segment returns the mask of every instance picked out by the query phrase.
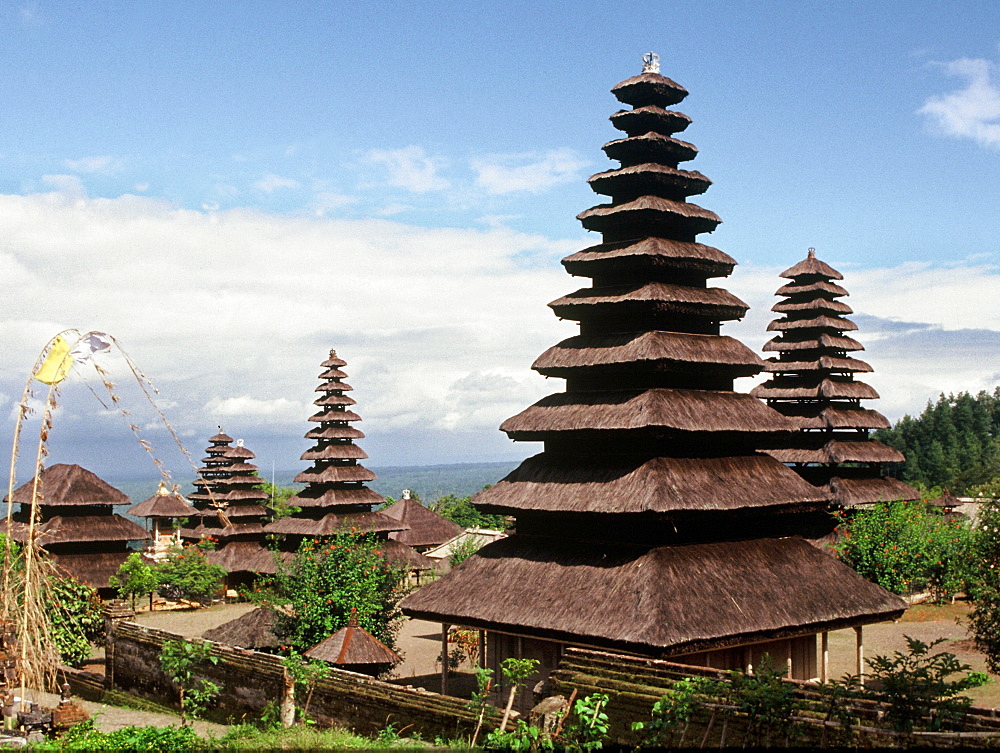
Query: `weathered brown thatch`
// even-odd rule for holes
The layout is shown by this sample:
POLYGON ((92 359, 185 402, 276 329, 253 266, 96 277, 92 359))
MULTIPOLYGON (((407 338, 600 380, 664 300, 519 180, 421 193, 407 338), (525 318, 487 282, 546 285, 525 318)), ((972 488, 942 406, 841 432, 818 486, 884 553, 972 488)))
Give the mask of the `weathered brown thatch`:
POLYGON ((691 195, 703 193, 710 187, 712 181, 697 171, 689 171, 653 163, 645 163, 599 173, 591 177, 588 182, 593 190, 597 193, 610 195, 620 191, 620 186, 624 183, 641 189, 643 193, 654 192, 676 193, 683 195, 691 195))
MULTIPOLYGON (((75 464, 57 464, 44 469, 41 473, 39 486, 42 496, 39 503, 49 506, 73 506, 120 505, 131 504, 128 496, 101 479, 95 474, 75 464)), ((30 504, 33 485, 33 479, 14 490, 12 497, 13 503, 30 504)))
POLYGON ((211 563, 221 566, 229 573, 236 573, 241 572, 271 574, 275 573, 277 569, 275 554, 256 540, 234 540, 226 543, 218 549, 209 551, 206 555, 206 559, 211 563))
POLYGON ((768 352, 782 352, 808 350, 815 350, 827 348, 834 350, 849 351, 862 351, 865 347, 859 342, 851 338, 823 334, 818 338, 802 340, 794 340, 782 338, 775 338, 764 344, 763 351, 768 352))
MULTIPOLYGON (((664 133, 676 133, 685 130, 691 122, 691 118, 684 114, 655 105, 649 105, 629 110, 621 110, 611 115, 610 119, 616 128, 625 132, 632 137, 654 131, 664 133)), ((658 164, 653 162, 654 167, 668 167, 658 164)))
POLYGON ((365 505, 369 506, 382 504, 385 500, 374 491, 365 487, 341 488, 312 488, 308 487, 289 499, 289 504, 305 509, 344 506, 365 505))
POLYGON ((331 466, 319 469, 311 468, 301 472, 294 478, 294 482, 307 484, 320 483, 351 482, 366 482, 376 480, 377 476, 373 472, 362 466, 355 465, 343 466, 331 466))
MULTIPOLYGON (((37 527, 37 543, 41 546, 78 542, 118 542, 139 541, 148 539, 149 535, 142 527, 118 515, 57 516, 46 519, 37 527)), ((22 541, 26 540, 27 526, 13 530, 12 535, 22 541)))
POLYGON ((919 499, 920 495, 910 486, 898 480, 890 478, 876 478, 858 479, 833 477, 829 483, 829 490, 839 504, 846 506, 864 505, 882 501, 909 500, 919 499))
POLYGON ((585 635, 592 645, 667 656, 818 632, 856 624, 896 618, 907 608, 904 602, 798 538, 748 540, 660 547, 598 545, 514 536, 486 546, 445 577, 418 590, 403 601, 406 612, 416 618, 533 635, 572 642, 585 635))
POLYGON ((389 538, 409 547, 427 547, 436 546, 447 541, 462 532, 462 528, 455 523, 430 510, 418 501, 404 494, 404 497, 388 507, 380 511, 384 515, 408 526, 409 530, 398 531, 391 534, 389 538))
POLYGON ((636 163, 650 161, 657 161, 674 164, 695 159, 699 150, 692 144, 660 133, 650 132, 643 135, 614 140, 605 144, 602 148, 608 157, 626 163, 636 163))
POLYGON ((817 258, 813 254, 809 254, 807 258, 779 274, 779 276, 783 278, 796 280, 800 279, 823 278, 827 280, 842 280, 843 276, 839 272, 817 258))
POLYGON ((640 285, 631 285, 603 288, 585 288, 553 301, 549 305, 560 318, 577 320, 599 311, 618 313, 628 306, 642 312, 655 313, 673 312, 683 314, 699 314, 719 320, 732 320, 742 318, 748 309, 747 305, 727 291, 717 288, 692 288, 688 286, 653 282, 640 285))
POLYGON ((736 263, 732 257, 713 247, 698 243, 652 237, 641 240, 605 243, 593 246, 565 257, 562 262, 570 274, 588 276, 588 270, 620 269, 624 266, 647 266, 651 268, 680 268, 703 272, 708 277, 721 277, 731 274, 736 263))
POLYGON ((543 453, 528 459, 498 483, 476 494, 474 504, 512 513, 523 510, 617 514, 658 513, 698 510, 705 511, 738 510, 775 506, 795 507, 810 503, 825 504, 827 496, 789 471, 772 458, 760 455, 724 458, 655 458, 646 460, 621 458, 593 459, 585 465, 550 457, 543 453))
POLYGON ((202 638, 213 642, 255 650, 270 648, 277 648, 281 643, 273 631, 278 615, 270 609, 263 607, 259 607, 236 618, 203 633, 202 638))
POLYGON ((377 665, 391 665, 402 661, 402 657, 358 625, 350 625, 338 631, 328 638, 304 652, 304 655, 310 658, 327 662, 336 666, 377 665))
POLYGON ((840 332, 857 330, 857 325, 850 320, 825 316, 820 316, 810 319, 779 320, 773 321, 767 326, 767 331, 777 331, 782 332, 794 330, 819 329, 840 332))
POLYGON ((642 196, 634 200, 620 204, 599 205, 580 213, 578 218, 586 229, 601 232, 609 231, 625 223, 680 224, 693 234, 703 232, 711 232, 721 223, 721 219, 715 213, 688 202, 680 202, 655 196, 642 196))
POLYGON ((945 489, 943 494, 939 497, 928 501, 928 504, 933 507, 948 508, 955 508, 963 504, 962 500, 950 494, 949 490, 945 489))
POLYGON ((750 395, 720 391, 669 389, 652 389, 644 391, 557 393, 544 398, 518 415, 506 420, 500 428, 514 439, 534 439, 544 433, 586 430, 614 430, 660 428, 691 432, 771 432, 790 431, 798 428, 786 419, 778 417, 750 395))
POLYGON ((816 360, 808 361, 777 361, 769 358, 765 366, 765 371, 773 373, 803 373, 825 371, 832 373, 856 373, 873 372, 872 367, 864 361, 847 357, 834 357, 825 355, 816 360))
POLYGON ((899 463, 906 460, 902 453, 877 441, 853 441, 831 440, 817 450, 804 448, 767 450, 767 454, 783 463, 899 463))
POLYGON ((339 443, 326 445, 325 447, 312 449, 305 452, 299 458, 303 460, 332 460, 355 459, 367 459, 368 455, 358 446, 353 444, 339 443))
POLYGON ((748 376, 759 372, 762 362, 748 347, 732 337, 658 331, 604 335, 581 335, 567 339, 545 351, 532 365, 533 369, 547 376, 563 376, 572 371, 601 366, 627 366, 631 368, 647 364, 661 366, 676 364, 707 366, 726 371, 736 376, 748 376))
POLYGON ((435 569, 437 563, 409 546, 391 538, 384 542, 380 542, 380 551, 383 558, 392 566, 405 570, 416 570, 423 571, 435 569))
POLYGON ((838 399, 876 399, 880 396, 871 386, 861 382, 821 379, 818 383, 800 384, 806 380, 775 379, 757 386, 750 391, 754 397, 765 399, 783 398, 792 399, 815 399, 819 398, 838 399))
POLYGON ((775 304, 771 310, 777 313, 798 313, 827 312, 835 314, 848 315, 854 313, 851 307, 839 301, 821 298, 804 301, 789 300, 775 304))
POLYGON ((130 551, 119 551, 115 552, 55 553, 49 555, 62 572, 94 588, 103 589, 110 588, 109 578, 117 574, 122 564, 133 553, 130 551))
POLYGON ((198 514, 197 510, 178 494, 167 491, 165 487, 161 486, 162 492, 158 492, 151 497, 130 507, 127 512, 135 517, 148 518, 166 518, 170 519, 190 517, 198 514))
POLYGON ((387 532, 403 530, 405 526, 379 512, 353 512, 342 514, 330 513, 318 519, 291 516, 283 518, 268 524, 264 529, 269 533, 290 534, 300 536, 326 536, 356 529, 363 532, 387 532))
POLYGON ((610 90, 620 102, 639 108, 652 105, 669 106, 680 103, 689 93, 683 86, 666 77, 656 73, 644 73, 623 80, 610 90))

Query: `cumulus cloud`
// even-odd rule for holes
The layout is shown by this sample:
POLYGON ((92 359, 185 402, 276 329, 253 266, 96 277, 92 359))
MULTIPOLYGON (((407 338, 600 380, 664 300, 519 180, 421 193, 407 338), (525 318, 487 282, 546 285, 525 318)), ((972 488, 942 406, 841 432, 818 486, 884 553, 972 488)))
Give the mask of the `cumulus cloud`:
POLYGON ((540 154, 495 155, 473 161, 472 166, 477 175, 476 183, 490 194, 504 194, 521 191, 532 193, 538 193, 560 184, 578 180, 580 171, 589 163, 570 149, 556 149, 540 154))
POLYGON ((254 183, 253 187, 266 193, 272 193, 279 189, 285 188, 290 189, 297 188, 301 185, 297 180, 280 176, 273 173, 266 173, 262 178, 254 183))
POLYGON ((962 58, 941 65, 946 73, 964 80, 964 86, 952 92, 929 97, 918 112, 926 116, 934 129, 947 136, 970 139, 983 146, 1000 149, 1000 90, 995 81, 998 66, 994 62, 983 59, 962 58))
POLYGON ((446 166, 445 159, 427 156, 423 148, 416 146, 408 146, 397 150, 388 150, 372 149, 364 157, 368 163, 384 167, 387 172, 387 182, 391 185, 416 193, 424 193, 448 188, 450 183, 438 173, 446 166))
POLYGON ((79 177, 75 175, 61 174, 50 174, 42 176, 42 182, 51 187, 56 191, 62 193, 77 196, 82 196, 86 194, 86 190, 83 183, 79 177))
POLYGON ((247 394, 235 397, 221 398, 214 398, 208 401, 204 407, 205 411, 213 416, 224 417, 242 416, 275 417, 290 420, 300 419, 306 409, 303 403, 290 400, 283 397, 267 400, 257 399, 247 394))
POLYGON ((75 172, 86 173, 95 173, 108 174, 116 172, 121 169, 121 161, 109 155, 100 155, 98 156, 90 156, 75 160, 69 159, 64 160, 63 164, 66 168, 75 172))

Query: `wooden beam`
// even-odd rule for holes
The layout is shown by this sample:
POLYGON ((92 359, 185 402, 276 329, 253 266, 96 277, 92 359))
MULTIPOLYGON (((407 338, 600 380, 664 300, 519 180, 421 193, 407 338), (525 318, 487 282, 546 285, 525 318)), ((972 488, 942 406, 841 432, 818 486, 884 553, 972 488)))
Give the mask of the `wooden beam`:
POLYGON ((856 635, 856 674, 859 678, 860 685, 863 687, 865 678, 864 669, 863 639, 863 625, 854 627, 856 635))
POLYGON ((823 631, 821 638, 821 649, 822 655, 821 659, 822 663, 821 670, 821 682, 825 683, 828 682, 829 676, 829 631, 823 631))
POLYGON ((448 695, 448 636, 449 624, 443 622, 441 636, 441 695, 448 695))

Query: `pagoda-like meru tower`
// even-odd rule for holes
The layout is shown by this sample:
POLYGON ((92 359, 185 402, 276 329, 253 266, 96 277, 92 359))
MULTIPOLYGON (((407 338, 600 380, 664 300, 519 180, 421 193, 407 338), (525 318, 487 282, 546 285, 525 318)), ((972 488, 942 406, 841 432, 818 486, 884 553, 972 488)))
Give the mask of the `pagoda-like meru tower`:
POLYGON ((591 177, 590 186, 611 200, 578 215, 585 228, 602 234, 602 242, 562 260, 568 272, 593 283, 550 304, 556 315, 579 323, 580 333, 543 352, 532 367, 541 374, 566 380, 566 386, 501 425, 512 440, 544 442, 544 450, 473 500, 481 510, 516 516, 515 534, 489 545, 444 577, 404 599, 403 611, 411 616, 486 630, 490 666, 511 655, 540 659, 542 676, 552 669, 566 644, 601 647, 722 667, 745 667, 767 651, 799 678, 816 677, 816 633, 900 615, 904 603, 798 537, 826 515, 827 496, 775 459, 756 450, 795 430, 797 425, 748 394, 733 392, 733 379, 760 373, 764 364, 742 342, 720 334, 720 323, 742 318, 748 306, 708 279, 728 276, 736 263, 730 256, 695 239, 720 224, 719 216, 687 200, 709 188, 708 178, 678 165, 696 157, 696 147, 674 136, 692 121, 669 108, 686 98, 687 90, 659 73, 656 57, 650 54, 642 73, 611 89, 619 101, 631 107, 611 115, 612 124, 626 135, 605 145, 604 152, 622 166, 591 177))
POLYGON ((195 541, 208 537, 217 540, 217 548, 207 554, 208 560, 228 570, 227 585, 230 589, 246 584, 258 573, 273 573, 275 569, 274 557, 265 545, 264 522, 268 512, 264 506, 269 496, 261 487, 263 481, 258 474, 258 467, 250 462, 255 456, 239 439, 234 447, 233 438, 221 431, 210 439, 198 478, 193 482, 197 490, 187 497, 198 511, 198 517, 190 520, 195 527, 181 529, 182 538, 195 541))
POLYGON ((847 354, 865 349, 859 342, 844 333, 858 329, 846 316, 854 312, 842 299, 850 294, 835 282, 844 279, 838 271, 816 258, 814 249, 809 249, 807 258, 779 275, 791 281, 775 292, 784 299, 771 308, 782 316, 769 324, 768 330, 778 334, 764 346, 764 351, 778 354, 769 359, 765 369, 773 378, 753 389, 752 394, 798 424, 800 431, 792 435, 790 442, 767 453, 794 468, 804 479, 828 492, 836 506, 849 507, 882 501, 919 499, 919 493, 908 485, 884 475, 885 466, 905 460, 901 452, 869 438, 869 431, 889 427, 889 422, 879 412, 861 407, 861 401, 879 398, 875 389, 855 378, 855 374, 873 371, 870 365, 847 354))
POLYGON ((331 535, 354 528, 387 536, 389 532, 405 530, 409 527, 371 509, 385 502, 384 498, 365 486, 367 482, 375 480, 377 476, 358 462, 369 457, 353 440, 365 437, 362 431, 350 425, 362 419, 350 408, 356 401, 343 393, 354 390, 351 385, 342 380, 348 376, 341 368, 347 364, 331 350, 328 359, 322 363, 321 384, 315 389, 321 395, 314 403, 320 410, 308 419, 319 425, 306 433, 305 437, 316 443, 301 456, 301 460, 312 461, 312 466, 295 477, 295 482, 307 484, 305 488, 289 500, 289 504, 301 508, 299 512, 266 525, 267 533, 283 534, 282 551, 294 552, 304 538, 331 535))

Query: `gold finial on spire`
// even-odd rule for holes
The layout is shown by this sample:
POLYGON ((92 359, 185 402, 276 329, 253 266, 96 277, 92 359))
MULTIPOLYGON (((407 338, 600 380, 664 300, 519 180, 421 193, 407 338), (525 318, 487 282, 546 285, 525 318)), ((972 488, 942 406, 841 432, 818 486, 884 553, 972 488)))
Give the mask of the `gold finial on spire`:
POLYGON ((815 253, 816 249, 813 247, 809 247, 808 250, 807 258, 812 259, 816 258, 815 257, 815 253))
POLYGON ((329 357, 332 359, 337 357, 335 349, 331 349, 329 352, 329 357))
POLYGON ((643 56, 643 64, 642 73, 654 73, 659 74, 660 72, 659 55, 653 52, 650 52, 643 56))

